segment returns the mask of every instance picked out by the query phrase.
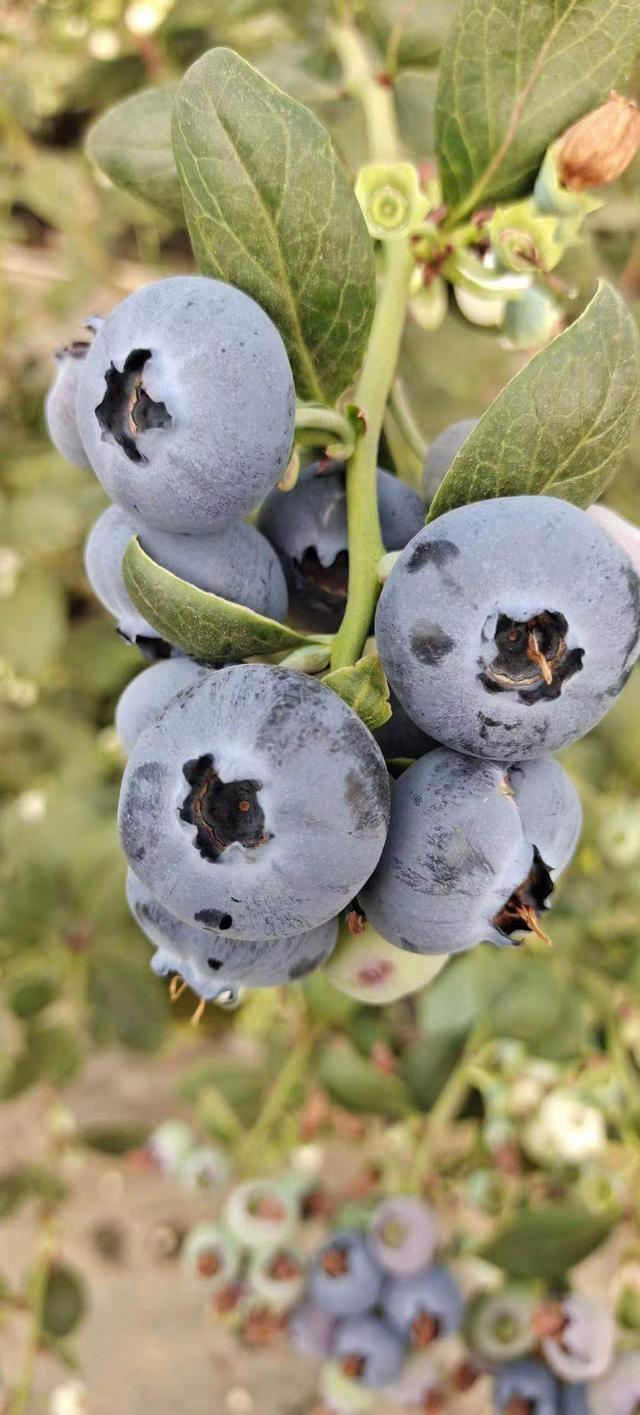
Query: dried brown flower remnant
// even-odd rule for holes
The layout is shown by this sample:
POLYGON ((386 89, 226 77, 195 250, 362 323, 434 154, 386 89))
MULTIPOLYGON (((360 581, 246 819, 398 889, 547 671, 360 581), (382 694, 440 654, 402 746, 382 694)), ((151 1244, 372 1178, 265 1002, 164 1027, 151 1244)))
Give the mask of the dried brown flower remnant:
POLYGON ((558 178, 562 186, 576 191, 602 186, 615 180, 628 166, 640 146, 640 111, 635 102, 612 91, 608 101, 578 121, 559 139, 556 151, 558 178))

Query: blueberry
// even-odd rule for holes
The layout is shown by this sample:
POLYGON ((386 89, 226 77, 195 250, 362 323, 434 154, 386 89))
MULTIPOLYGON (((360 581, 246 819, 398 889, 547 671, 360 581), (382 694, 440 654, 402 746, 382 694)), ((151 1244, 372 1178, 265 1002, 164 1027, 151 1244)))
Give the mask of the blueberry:
POLYGON ((155 1167, 163 1174, 171 1177, 175 1176, 186 1157, 196 1147, 196 1137, 190 1126, 178 1120, 171 1120, 161 1124, 152 1133, 146 1143, 146 1149, 155 1167))
POLYGON ((228 667, 206 675, 172 701, 136 742, 124 774, 120 804, 120 831, 125 852, 139 880, 177 917, 244 939, 275 938, 305 932, 335 917, 351 901, 375 865, 384 842, 388 817, 388 778, 380 751, 362 721, 338 696, 315 679, 278 667, 257 664, 228 667))
POLYGON ((423 495, 426 504, 431 502, 461 447, 479 422, 479 418, 468 418, 449 425, 434 438, 430 445, 425 461, 423 475, 423 495))
MULTIPOLYGON (((348 542, 344 467, 340 465, 330 471, 322 471, 319 463, 304 468, 295 487, 289 492, 274 491, 263 504, 258 524, 278 552, 286 571, 291 597, 293 622, 318 630, 334 631, 338 626, 345 609, 348 575, 348 542)), ((417 493, 387 471, 377 469, 378 504, 383 542, 388 551, 402 549, 424 524, 425 508, 417 493)))
POLYGON ((513 769, 459 755, 442 748, 414 763, 393 786, 389 835, 376 870, 359 897, 368 920, 389 942, 413 952, 432 954, 461 952, 484 940, 503 945, 523 931, 539 932, 538 912, 548 905, 555 877, 568 863, 578 838, 581 816, 578 794, 563 769, 552 759, 517 764, 513 769))
POLYGON ((463 1307, 462 1297, 456 1281, 445 1268, 433 1264, 419 1273, 404 1277, 392 1277, 385 1285, 382 1296, 382 1305, 385 1316, 391 1326, 403 1339, 414 1347, 423 1349, 431 1345, 436 1339, 450 1335, 457 1330, 461 1322, 463 1307))
POLYGON ((496 1290, 481 1292, 470 1299, 465 1315, 465 1332, 468 1343, 474 1353, 488 1362, 499 1362, 512 1361, 529 1353, 536 1343, 533 1322, 535 1298, 531 1291, 525 1287, 511 1282, 496 1290))
POLYGON ((229 284, 201 276, 176 276, 145 286, 126 298, 103 323, 88 354, 78 389, 77 412, 81 436, 94 470, 111 498, 129 512, 142 516, 149 525, 166 531, 203 533, 220 530, 244 516, 274 487, 289 460, 293 441, 295 405, 293 380, 284 344, 273 322, 249 296, 229 284))
POLYGON ((193 1227, 187 1235, 182 1252, 183 1261, 187 1271, 196 1275, 206 1283, 209 1290, 217 1291, 235 1279, 240 1269, 240 1252, 238 1247, 226 1232, 215 1224, 202 1222, 193 1227))
POLYGON ((236 1186, 229 1194, 223 1212, 223 1219, 225 1227, 236 1241, 251 1252, 273 1250, 287 1241, 295 1224, 296 1214, 295 1206, 290 1197, 274 1180, 256 1179, 236 1186))
POLYGON ((501 1415, 559 1415, 559 1389, 554 1376, 539 1360, 532 1359, 515 1361, 505 1366, 497 1373, 494 1383, 494 1398, 495 1410, 501 1415))
POLYGON ((337 1327, 336 1319, 315 1303, 307 1300, 297 1307, 290 1317, 289 1326, 289 1339, 293 1349, 305 1355, 319 1359, 324 1359, 331 1353, 337 1327))
POLYGON ((537 1329, 541 1338, 541 1348, 548 1365, 561 1380, 570 1383, 580 1383, 596 1379, 605 1373, 612 1359, 616 1333, 614 1320, 610 1311, 601 1304, 580 1294, 570 1294, 559 1301, 546 1303, 539 1309, 537 1329))
POLYGON ((416 1197, 400 1196, 383 1201, 375 1212, 369 1232, 369 1242, 375 1259, 385 1271, 401 1277, 414 1275, 432 1261, 437 1246, 438 1230, 434 1214, 430 1207, 416 1197))
POLYGON ((411 720, 394 693, 390 690, 389 703, 393 715, 381 727, 375 730, 374 735, 386 760, 399 759, 417 759, 439 745, 435 740, 424 733, 411 720))
POLYGON ((310 1274, 309 1289, 312 1301, 332 1315, 341 1317, 361 1315, 374 1306, 379 1298, 382 1285, 382 1274, 371 1253, 365 1238, 359 1234, 344 1231, 335 1233, 316 1254, 310 1274))
POLYGON ((239 940, 193 924, 186 924, 171 914, 152 895, 130 869, 127 879, 127 899, 134 918, 157 950, 152 966, 161 977, 175 972, 185 980, 192 991, 208 1000, 217 1000, 221 992, 241 986, 256 988, 277 986, 303 977, 323 964, 331 955, 337 935, 337 920, 331 920, 306 933, 268 940, 239 940))
POLYGON ((358 1381, 369 1388, 382 1389, 399 1376, 404 1358, 404 1344, 379 1318, 366 1314, 347 1318, 339 1324, 334 1344, 334 1354, 344 1373, 348 1378, 358 1381))
MULTIPOLYGON (((561 1387, 560 1394, 559 1415, 592 1415, 593 1409, 590 1398, 590 1387, 586 1385, 566 1385, 561 1387)), ((610 1406, 607 1415, 612 1415, 610 1406)), ((634 1410, 632 1405, 630 1411, 634 1410)))
POLYGON ((388 680, 408 713, 421 729, 457 751, 505 762, 538 757, 578 739, 606 713, 619 694, 636 659, 640 629, 640 581, 628 557, 583 510, 555 498, 517 496, 474 503, 450 511, 425 528, 402 552, 383 589, 376 616, 376 639, 388 680))
POLYGON ((56 353, 56 375, 45 400, 45 420, 49 439, 62 457, 79 468, 91 470, 91 465, 79 431, 76 412, 77 391, 80 378, 90 346, 89 341, 78 341, 56 353))
POLYGON ((159 661, 136 675, 123 692, 116 707, 115 724, 118 737, 126 752, 131 751, 139 735, 160 713, 171 699, 209 670, 187 657, 176 657, 159 661))
POLYGON ((340 924, 337 947, 326 967, 326 975, 332 985, 345 994, 367 1004, 379 1006, 386 1005, 417 991, 430 983, 447 961, 445 956, 428 956, 412 954, 390 943, 377 932, 369 922, 361 921, 361 931, 353 935, 345 923, 340 924))
POLYGON ((276 555, 265 538, 251 526, 240 523, 216 534, 202 535, 174 534, 150 529, 114 505, 99 516, 88 538, 85 550, 85 567, 88 579, 97 597, 118 622, 118 630, 125 639, 144 648, 156 646, 156 656, 166 656, 168 649, 155 630, 136 609, 129 597, 122 575, 122 557, 131 538, 138 534, 143 550, 156 562, 179 577, 198 587, 272 618, 282 620, 287 615, 287 594, 284 576, 276 555))
POLYGON ((180 1182, 190 1189, 211 1190, 218 1189, 228 1181, 231 1166, 223 1152, 211 1145, 202 1146, 198 1145, 188 1152, 179 1165, 177 1175, 180 1182))
POLYGON ((387 1393, 394 1406, 406 1407, 422 1412, 432 1412, 439 1415, 449 1408, 443 1380, 430 1352, 420 1351, 409 1357, 397 1383, 392 1386, 387 1393))
POLYGON ((271 1312, 282 1313, 290 1311, 299 1300, 303 1292, 305 1281, 305 1266, 292 1246, 281 1245, 256 1252, 250 1266, 248 1275, 253 1291, 266 1305, 271 1312))
POLYGON ((332 1415, 359 1415, 373 1409, 376 1399, 373 1391, 367 1387, 345 1375, 339 1362, 330 1360, 322 1367, 321 1380, 322 1411, 332 1415))
POLYGON ((589 1396, 590 1415, 636 1415, 640 1404, 640 1350, 631 1350, 617 1356, 608 1372, 591 1385, 589 1396))

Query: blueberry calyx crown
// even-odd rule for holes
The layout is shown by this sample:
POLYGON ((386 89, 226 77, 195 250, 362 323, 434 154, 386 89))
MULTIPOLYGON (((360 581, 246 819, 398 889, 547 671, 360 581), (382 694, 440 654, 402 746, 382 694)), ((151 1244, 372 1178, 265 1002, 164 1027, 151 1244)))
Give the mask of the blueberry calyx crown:
POLYGON ((133 463, 147 461, 137 444, 138 435, 152 428, 168 429, 171 425, 172 419, 164 402, 155 402, 146 391, 142 382, 144 366, 152 355, 149 349, 135 349, 128 354, 121 372, 112 362, 105 374, 106 392, 102 401, 94 410, 102 432, 103 441, 113 440, 133 463))
POLYGON ((559 697, 564 683, 583 667, 583 648, 568 650, 566 640, 568 625, 564 615, 555 611, 544 611, 522 622, 502 613, 498 618, 494 639, 497 651, 494 659, 479 675, 481 683, 491 692, 516 691, 521 702, 529 704, 542 700, 552 700, 559 697))
POLYGON ((425 1350, 437 1339, 440 1333, 441 1323, 435 1315, 425 1310, 421 1310, 415 1316, 411 1325, 411 1335, 414 1346, 419 1349, 425 1350))
POLYGON ((544 908, 554 889, 553 881, 549 869, 534 845, 532 866, 526 878, 514 891, 493 920, 494 927, 509 938, 516 932, 525 930, 534 933, 548 943, 551 942, 539 925, 539 911, 544 908))
POLYGON ((252 780, 241 780, 224 783, 216 772, 213 755, 207 754, 184 763, 183 773, 191 788, 180 809, 180 818, 197 828, 194 844, 203 858, 215 862, 229 845, 237 842, 246 848, 255 848, 271 838, 265 830, 264 812, 256 796, 262 783, 252 780))

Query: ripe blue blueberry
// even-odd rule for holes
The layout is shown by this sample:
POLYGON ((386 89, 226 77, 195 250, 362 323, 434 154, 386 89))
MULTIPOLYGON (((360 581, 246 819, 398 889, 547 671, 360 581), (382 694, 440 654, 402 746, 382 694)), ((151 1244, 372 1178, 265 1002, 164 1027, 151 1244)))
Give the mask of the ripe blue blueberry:
POLYGON ((91 466, 79 431, 76 412, 76 404, 78 384, 90 346, 88 341, 78 341, 56 352, 56 376, 46 396, 44 408, 46 425, 49 438, 55 448, 67 461, 82 469, 91 470, 91 466))
POLYGON ((391 689, 389 699, 392 715, 383 725, 375 730, 374 735, 386 760, 417 759, 439 745, 435 740, 423 733, 409 717, 391 689))
POLYGON ((110 497, 127 511, 163 531, 204 533, 218 531, 247 514, 275 485, 290 459, 294 426, 294 386, 285 347, 273 322, 251 298, 233 286, 201 276, 175 276, 145 286, 126 298, 101 325, 88 355, 79 385, 77 407, 80 433, 91 464, 110 497))
POLYGON ((393 786, 389 834, 377 868, 358 897, 369 922, 393 945, 420 953, 453 953, 463 951, 482 941, 508 945, 514 935, 531 930, 539 933, 538 912, 548 905, 556 875, 569 863, 580 833, 581 811, 577 793, 563 769, 551 758, 517 764, 512 769, 460 755, 442 748, 427 755, 408 769, 393 786))
POLYGON ((448 1270, 435 1264, 410 1276, 389 1278, 383 1290, 382 1305, 385 1317, 391 1326, 405 1341, 416 1348, 425 1349, 439 1338, 449 1336, 457 1330, 462 1319, 463 1303, 458 1285, 448 1270))
POLYGON ((640 629, 640 581, 627 555, 580 509, 556 498, 519 496, 473 503, 446 513, 424 529, 402 552, 383 589, 376 616, 376 641, 389 682, 409 715, 423 730, 457 751, 505 762, 539 757, 581 737, 607 712, 619 694, 637 658, 640 629))
POLYGON ((118 737, 126 752, 130 752, 141 732, 160 714, 171 699, 210 670, 186 657, 175 657, 159 661, 136 675, 124 690, 117 704, 115 714, 115 725, 118 737))
POLYGON ((302 1354, 319 1359, 326 1359, 332 1351, 337 1325, 337 1319, 312 1301, 306 1300, 297 1307, 290 1317, 289 1326, 289 1336, 291 1347, 302 1354))
POLYGON ((334 1355, 347 1377, 373 1389, 381 1389, 387 1386, 399 1376, 405 1355, 404 1343, 379 1318, 366 1314, 347 1318, 339 1324, 334 1343, 334 1355))
POLYGON ((604 1374, 611 1362, 615 1343, 616 1329, 612 1313, 600 1303, 581 1294, 571 1293, 560 1300, 544 1304, 539 1313, 545 1324, 540 1327, 542 1352, 548 1364, 558 1378, 568 1383, 581 1383, 596 1379, 604 1374))
POLYGON ((88 537, 85 550, 85 567, 88 579, 97 597, 117 621, 119 633, 127 640, 155 652, 155 656, 166 656, 168 649, 155 630, 135 608, 126 589, 122 573, 122 557, 131 538, 137 534, 143 549, 152 559, 175 575, 204 590, 245 606, 260 614, 279 620, 286 618, 288 597, 283 573, 277 557, 265 538, 251 526, 241 523, 214 534, 203 535, 175 534, 149 529, 137 518, 128 515, 116 506, 111 506, 99 517, 88 537))
POLYGON ((608 1372, 591 1385, 589 1393, 589 1405, 590 1415, 636 1415, 640 1405, 640 1350, 630 1350, 617 1356, 608 1372))
MULTIPOLYGON (((258 524, 280 556, 287 575, 294 621, 317 630, 333 631, 338 627, 345 608, 348 578, 348 540, 344 467, 324 471, 315 463, 304 468, 295 487, 289 492, 275 491, 265 500, 258 524)), ((377 469, 378 505, 383 543, 388 551, 401 550, 424 525, 425 508, 418 494, 389 472, 377 469)))
POLYGON ((372 1255, 364 1236, 348 1231, 335 1233, 316 1254, 311 1270, 309 1284, 310 1295, 313 1302, 334 1316, 343 1317, 360 1315, 372 1308, 378 1300, 382 1285, 382 1273, 372 1255))
POLYGON ((494 1383, 494 1398, 495 1410, 501 1415, 559 1415, 559 1389, 555 1377, 538 1359, 512 1361, 497 1372, 494 1383))
POLYGON ((425 461, 423 475, 423 494, 426 505, 431 502, 457 454, 470 434, 477 425, 479 418, 469 418, 455 422, 444 429, 434 438, 429 447, 425 461))
MULTIPOLYGON (((593 1415, 593 1408, 590 1397, 590 1386, 585 1385, 565 1385, 561 1387, 560 1392, 559 1415, 593 1415)), ((628 1412, 619 1411, 619 1415, 632 1415, 633 1405, 628 1412)), ((608 1407, 607 1415, 612 1415, 612 1407, 608 1407)))
POLYGON ((225 933, 217 934, 206 928, 181 922, 160 904, 130 870, 127 879, 127 898, 133 916, 156 949, 152 967, 160 977, 175 973, 181 976, 193 992, 213 1002, 230 989, 235 992, 239 986, 268 987, 284 984, 307 976, 330 957, 336 942, 337 920, 331 920, 304 934, 259 941, 232 939, 225 933))
POLYGON ((149 890, 177 917, 242 939, 277 938, 307 931, 335 917, 351 901, 375 865, 385 839, 388 817, 388 779, 381 752, 361 720, 338 696, 315 679, 278 667, 255 664, 228 667, 207 675, 173 700, 136 742, 124 774, 119 815, 122 844, 132 869, 149 890))
POLYGON ((430 1207, 417 1198, 410 1196, 400 1196, 383 1201, 374 1214, 369 1231, 369 1242, 375 1259, 384 1270, 397 1276, 408 1276, 413 1275, 430 1263, 434 1256, 438 1238, 438 1229, 434 1214, 430 1207))

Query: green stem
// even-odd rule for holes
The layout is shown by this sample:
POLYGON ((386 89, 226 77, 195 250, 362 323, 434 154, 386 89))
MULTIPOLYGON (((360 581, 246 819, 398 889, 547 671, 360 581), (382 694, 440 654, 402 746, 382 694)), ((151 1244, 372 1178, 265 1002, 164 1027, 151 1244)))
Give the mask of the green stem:
POLYGON ((296 409, 295 422, 296 434, 303 432, 316 433, 320 434, 316 445, 320 445, 324 442, 337 442, 351 444, 354 439, 354 429, 350 420, 337 410, 320 405, 298 404, 296 409), (325 433, 330 435, 325 438, 325 433))
POLYGON ((423 466, 427 452, 428 446, 416 422, 405 391, 400 379, 396 378, 391 392, 390 405, 395 420, 406 441, 413 452, 423 466))
POLYGON ((367 353, 355 394, 355 402, 364 419, 365 428, 358 438, 347 472, 347 509, 349 556, 349 588, 345 615, 334 642, 332 669, 348 666, 358 659, 367 636, 380 585, 376 570, 384 551, 377 511, 376 472, 378 449, 384 414, 397 363, 404 326, 410 279, 414 266, 412 253, 407 240, 388 241, 385 246, 385 275, 377 306, 367 353))
POLYGON ((401 431, 389 405, 385 412, 383 425, 385 437, 389 448, 397 476, 414 489, 421 491, 423 475, 423 462, 416 457, 401 431))
POLYGON ((248 1133, 240 1149, 240 1161, 242 1166, 249 1169, 263 1158, 265 1149, 278 1125, 290 1109, 292 1096, 309 1072, 309 1061, 316 1039, 316 1031, 312 1028, 303 1032, 287 1059, 263 1106, 256 1123, 248 1133))
MULTIPOLYGON (((405 239, 384 243, 384 277, 365 360, 353 399, 364 420, 364 430, 358 435, 354 453, 348 465, 346 482, 349 555, 349 590, 345 614, 334 643, 332 669, 348 666, 357 660, 365 643, 380 587, 376 567, 384 552, 378 519, 376 477, 377 454, 384 414, 397 364, 414 262, 409 244, 405 239)), ((331 26, 331 40, 343 67, 345 90, 360 101, 366 122, 370 159, 375 162, 397 162, 400 144, 392 91, 377 80, 370 51, 362 35, 350 24, 331 26)))
POLYGON ((53 1220, 49 1218, 45 1223, 35 1268, 33 1273, 30 1306, 30 1325, 18 1383, 8 1410, 9 1415, 26 1415, 31 1397, 36 1362, 42 1334, 42 1320, 47 1283, 55 1245, 55 1230, 53 1220))
POLYGON ((330 38, 343 70, 344 88, 348 94, 359 101, 363 110, 367 131, 370 161, 383 163, 397 161, 400 147, 393 94, 392 89, 377 78, 368 46, 364 38, 355 27, 348 24, 330 25, 330 38))
POLYGON ((425 1121, 422 1137, 416 1148, 411 1173, 411 1187, 420 1191, 428 1171, 433 1167, 435 1151, 439 1137, 449 1128, 461 1109, 471 1084, 471 1072, 482 1038, 480 1027, 472 1029, 463 1052, 425 1121))

